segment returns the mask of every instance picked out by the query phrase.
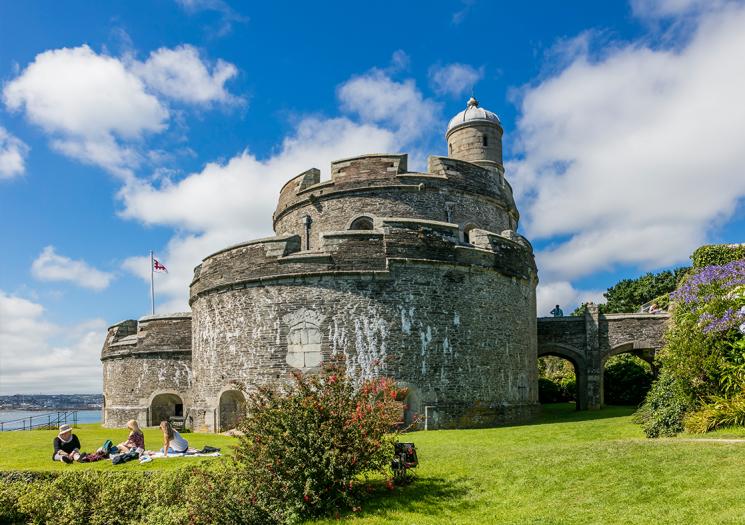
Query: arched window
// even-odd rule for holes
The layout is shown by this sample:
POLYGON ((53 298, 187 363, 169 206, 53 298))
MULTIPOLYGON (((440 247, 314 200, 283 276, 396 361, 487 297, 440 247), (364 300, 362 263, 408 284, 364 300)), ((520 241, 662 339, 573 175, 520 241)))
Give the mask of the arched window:
POLYGON ((482 137, 483 145, 485 147, 489 146, 488 145, 488 137, 485 133, 482 137))
POLYGON ((355 219, 351 224, 349 228, 351 230, 373 230, 373 222, 372 218, 366 216, 362 216, 355 219))

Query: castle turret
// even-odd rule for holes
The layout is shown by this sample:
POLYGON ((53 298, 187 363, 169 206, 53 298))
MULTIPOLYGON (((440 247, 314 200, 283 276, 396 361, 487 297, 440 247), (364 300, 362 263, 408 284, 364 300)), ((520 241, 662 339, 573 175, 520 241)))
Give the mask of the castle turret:
POLYGON ((467 108, 456 115, 449 122, 446 134, 446 139, 448 143, 448 156, 455 159, 471 162, 496 171, 503 175, 502 154, 502 138, 503 130, 498 116, 494 113, 480 107, 478 101, 472 96, 467 103, 467 108))

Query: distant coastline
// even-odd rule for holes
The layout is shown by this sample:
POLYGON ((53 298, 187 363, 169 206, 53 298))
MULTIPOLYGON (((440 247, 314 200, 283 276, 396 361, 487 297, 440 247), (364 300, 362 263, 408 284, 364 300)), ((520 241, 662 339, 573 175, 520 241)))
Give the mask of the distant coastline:
POLYGON ((100 410, 103 405, 103 394, 15 394, 0 396, 0 410, 19 410, 32 412, 66 410, 100 410))

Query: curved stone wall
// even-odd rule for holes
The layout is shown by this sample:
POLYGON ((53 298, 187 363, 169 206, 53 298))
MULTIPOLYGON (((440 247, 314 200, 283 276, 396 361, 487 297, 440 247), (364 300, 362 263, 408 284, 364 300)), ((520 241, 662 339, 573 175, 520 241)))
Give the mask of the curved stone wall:
POLYGON ((502 171, 502 137, 503 131, 501 127, 492 122, 482 122, 468 121, 450 129, 445 136, 448 143, 449 156, 455 158, 473 162, 489 161, 497 165, 502 171), (484 137, 486 137, 487 145, 484 145, 484 137))
POLYGON ((415 389, 419 403, 409 409, 422 415, 425 405, 435 406, 435 426, 486 426, 533 416, 537 401, 536 382, 535 298, 534 283, 510 278, 493 271, 420 262, 397 262, 387 276, 353 275, 334 277, 299 277, 267 285, 255 285, 202 297, 193 302, 194 324, 193 366, 195 382, 193 393, 195 411, 205 410, 204 425, 212 429, 220 393, 236 382, 247 388, 283 380, 291 369, 311 369, 335 353, 343 354, 352 375, 362 379, 386 374, 415 389))
POLYGON ((430 157, 428 173, 410 173, 405 171, 406 155, 369 155, 332 163, 332 179, 319 184, 320 173, 316 170, 310 170, 293 179, 283 187, 274 217, 274 228, 277 235, 297 235, 302 238, 304 249, 317 249, 321 232, 347 229, 352 220, 362 215, 373 217, 405 217, 457 223, 462 229, 469 225, 491 231, 516 230, 518 217, 510 186, 501 175, 469 162, 441 157, 430 157), (306 228, 306 217, 310 217, 310 226, 306 228), (310 243, 305 237, 310 231, 310 243))
POLYGON ((513 239, 481 230, 473 230, 474 246, 460 245, 457 225, 409 219, 378 218, 373 232, 328 232, 322 236, 323 252, 282 256, 283 249, 268 254, 267 249, 283 243, 278 239, 238 246, 205 259, 192 285, 193 339, 192 363, 194 378, 192 414, 197 428, 215 429, 221 392, 241 386, 247 388, 285 380, 290 370, 312 370, 328 357, 341 352, 353 377, 362 378, 390 375, 411 388, 410 412, 423 413, 424 406, 433 406, 433 426, 484 426, 529 418, 537 408, 535 300, 536 275, 530 245, 517 235, 513 239))
POLYGON ((182 400, 182 410, 187 411, 191 403, 190 394, 192 384, 191 361, 191 315, 181 313, 162 316, 150 316, 141 318, 138 322, 131 319, 110 327, 102 352, 104 407, 104 427, 123 427, 129 419, 136 419, 143 426, 152 424, 151 409, 153 399, 160 394, 175 394, 182 400))

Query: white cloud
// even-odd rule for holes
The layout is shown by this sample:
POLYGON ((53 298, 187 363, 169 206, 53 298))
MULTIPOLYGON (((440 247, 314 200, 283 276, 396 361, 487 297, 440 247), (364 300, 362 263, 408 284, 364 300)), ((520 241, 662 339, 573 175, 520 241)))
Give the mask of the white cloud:
MULTIPOLYGON (((193 269, 206 255, 237 242, 272 235, 271 217, 282 185, 292 177, 314 166, 327 173, 332 160, 366 153, 397 151, 410 145, 415 134, 407 128, 432 118, 434 106, 422 97, 411 81, 395 82, 379 70, 362 77, 356 77, 340 87, 339 96, 346 109, 362 114, 362 123, 346 117, 329 118, 307 117, 300 120, 292 134, 285 138, 276 154, 265 160, 259 160, 246 150, 226 162, 207 164, 201 172, 193 173, 178 181, 163 178, 160 183, 138 180, 125 185, 119 195, 123 205, 121 216, 141 221, 146 224, 171 226, 180 230, 161 252, 162 259, 169 269, 169 273, 156 275, 156 289, 161 300, 159 311, 175 311, 187 308, 188 285, 193 275, 193 269), (385 122, 389 127, 381 126, 375 122, 385 122), (382 100, 391 101, 387 107, 382 100)), ((144 280, 149 280, 149 264, 145 256, 127 258, 123 267, 144 280)))
POLYGON ((484 74, 484 67, 476 68, 470 65, 459 63, 453 63, 449 64, 432 66, 429 71, 429 75, 430 81, 435 91, 439 94, 446 94, 454 97, 458 97, 470 92, 478 81, 482 79, 484 74))
POLYGON ((636 16, 642 18, 661 18, 679 16, 709 10, 714 10, 719 9, 726 4, 726 0, 631 0, 632 13, 636 16))
MULTIPOLYGON (((276 155, 262 162, 245 150, 224 164, 210 163, 200 172, 191 174, 177 182, 164 181, 159 187, 142 180, 124 187, 120 194, 124 207, 122 215, 145 223, 172 226, 192 232, 175 235, 161 255, 170 273, 156 275, 156 288, 169 304, 160 306, 160 311, 179 311, 187 308, 188 287, 194 268, 205 256, 228 245, 250 239, 272 235, 271 217, 282 185, 290 178, 314 166, 327 172, 331 161, 371 151, 389 151, 397 145, 394 132, 366 124, 357 124, 345 118, 328 119, 306 118, 300 122, 295 134, 285 139, 281 149, 276 155)), ((142 257, 131 257, 125 261, 124 268, 145 280, 149 280, 149 263, 142 257)))
POLYGON ((25 158, 29 149, 25 143, 8 132, 4 127, 0 126, 0 179, 9 179, 18 176, 23 175, 25 171, 25 158))
POLYGON ((167 97, 184 102, 202 104, 213 102, 237 102, 241 100, 226 91, 224 84, 229 80, 237 75, 238 71, 234 65, 219 59, 210 71, 206 62, 202 60, 197 49, 189 45, 183 45, 172 49, 161 48, 151 53, 146 62, 133 62, 132 69, 150 88, 167 97))
POLYGON ((45 319, 42 305, 20 297, 14 296, 0 290, 0 388, 0 394, 31 393, 92 393, 101 392, 102 380, 100 353, 106 331, 106 322, 100 319, 89 320, 69 328, 58 326, 45 319))
POLYGON ((388 69, 389 71, 394 72, 402 71, 408 69, 411 60, 409 55, 402 49, 397 49, 399 50, 394 51, 391 58, 391 63, 388 69))
POLYGON ((603 296, 603 291, 597 290, 578 290, 569 281, 555 281, 557 282, 545 283, 541 282, 537 289, 537 315, 540 317, 551 316, 550 311, 558 304, 566 316, 570 315, 576 307, 586 302, 593 302, 597 304, 606 302, 603 296))
POLYGON ((729 7, 719 12, 702 14, 694 34, 680 49, 654 49, 640 42, 616 47, 602 59, 593 60, 584 52, 574 58, 566 68, 525 91, 517 131, 522 157, 507 166, 520 203, 527 235, 534 239, 565 236, 538 255, 542 279, 565 280, 624 263, 649 269, 685 261, 692 250, 705 241, 709 228, 729 218, 745 193, 745 179, 741 172, 745 157, 741 139, 745 134, 745 105, 741 104, 745 85, 745 62, 739 59, 745 52, 745 7, 729 7))
POLYGON ((44 281, 64 281, 71 282, 79 286, 99 291, 107 288, 113 278, 112 274, 98 270, 81 260, 74 260, 56 253, 53 246, 47 246, 32 264, 31 271, 34 278, 44 281))
POLYGON ((153 156, 146 152, 145 137, 166 130, 171 116, 167 105, 154 94, 187 103, 204 105, 212 102, 237 103, 243 100, 226 92, 224 84, 238 73, 233 64, 219 60, 211 67, 200 56, 195 48, 185 45, 172 49, 162 48, 152 53, 144 63, 130 58, 122 59, 97 53, 85 46, 52 50, 41 53, 14 79, 3 88, 3 99, 9 109, 24 112, 28 120, 42 127, 51 137, 52 148, 78 161, 99 166, 126 180, 133 178, 135 169, 153 156))
POLYGON ((156 97, 146 92, 143 82, 135 75, 127 70, 121 61, 112 57, 97 54, 86 45, 75 48, 65 48, 43 52, 14 79, 5 86, 3 93, 6 105, 12 110, 24 110, 28 119, 56 137, 53 143, 57 149, 82 161, 99 165, 120 176, 131 175, 130 165, 138 160, 132 151, 121 146, 119 141, 138 139, 147 133, 157 133, 165 128, 169 113, 156 97))
POLYGON ((461 9, 452 14, 451 20, 454 25, 459 25, 466 19, 470 12, 472 8, 476 3, 476 0, 460 0, 461 5, 461 9))
POLYGON ((431 130, 437 124, 440 106, 432 100, 425 98, 417 88, 413 78, 398 83, 380 69, 373 69, 362 75, 353 77, 339 87, 338 94, 343 110, 355 113, 365 122, 380 124, 395 128, 400 140, 410 141, 431 130))
POLYGON ((187 13, 194 14, 203 11, 213 11, 219 13, 220 17, 219 24, 210 31, 217 37, 225 36, 231 32, 234 23, 239 22, 244 23, 248 21, 248 17, 242 16, 222 0, 176 0, 176 3, 180 5, 187 13))

